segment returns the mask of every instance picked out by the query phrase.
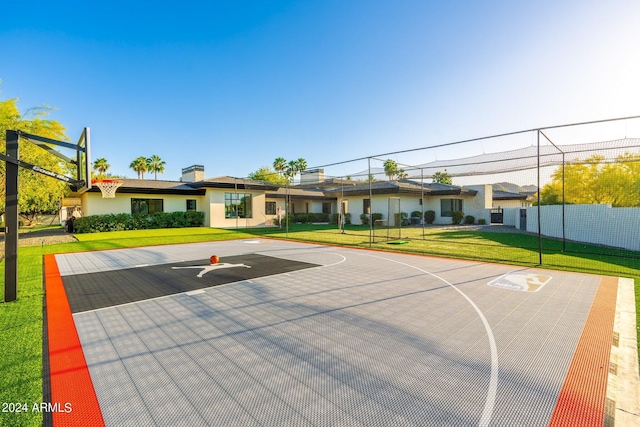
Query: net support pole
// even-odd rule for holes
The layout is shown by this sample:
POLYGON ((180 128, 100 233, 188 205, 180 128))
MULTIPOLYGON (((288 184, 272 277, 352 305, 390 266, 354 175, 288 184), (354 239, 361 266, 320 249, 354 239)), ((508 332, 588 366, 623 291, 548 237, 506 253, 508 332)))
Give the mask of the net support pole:
POLYGON ((422 237, 424 241, 425 239, 425 229, 424 208, 424 202, 425 204, 424 195, 424 168, 421 168, 421 217, 420 221, 422 225, 422 237))
MULTIPOLYGON (((19 223, 18 216, 19 212, 18 203, 18 175, 19 167, 17 163, 6 161, 6 198, 5 221, 5 271, 4 302, 16 301, 17 297, 18 269, 18 229, 19 223)), ((16 131, 10 130, 6 130, 6 153, 8 157, 19 160, 19 135, 16 131)))
POLYGON ((565 214, 565 154, 566 153, 562 152, 562 223, 563 243, 562 252, 566 252, 566 237, 565 214))
POLYGON ((559 151, 562 153, 562 206, 562 236, 563 234, 562 243, 562 252, 566 252, 566 238, 565 209, 565 163, 566 165, 565 156, 565 152, 559 147, 542 131, 540 132, 545 138, 548 141, 559 151))
POLYGON ((538 128, 537 133, 537 185, 538 189, 537 194, 537 207, 538 239, 539 265, 542 265, 542 245, 541 222, 541 208, 540 204, 541 200, 540 189, 540 131, 538 128))
POLYGON ((369 245, 370 249, 372 247, 373 231, 373 219, 372 215, 373 211, 372 206, 373 204, 372 195, 371 162, 370 163, 371 158, 368 158, 368 164, 369 198, 369 224, 370 228, 369 233, 370 231, 369 245))
POLYGON ((234 177, 234 193, 235 201, 234 199, 235 207, 235 213, 236 231, 239 227, 239 222, 238 224, 239 218, 239 200, 238 193, 237 178, 234 177))

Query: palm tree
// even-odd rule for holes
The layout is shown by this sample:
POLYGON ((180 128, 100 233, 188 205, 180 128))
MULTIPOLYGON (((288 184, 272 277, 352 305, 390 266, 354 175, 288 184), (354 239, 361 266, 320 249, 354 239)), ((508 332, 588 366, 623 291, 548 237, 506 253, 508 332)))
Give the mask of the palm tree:
POLYGON ((98 177, 101 177, 105 175, 110 166, 105 158, 97 158, 93 164, 93 170, 98 172, 98 177))
POLYGON ((277 157, 279 158, 276 158, 273 164, 273 166, 274 170, 283 175, 287 168, 287 163, 285 159, 281 157, 277 157))
POLYGON ((287 167, 285 173, 285 175, 290 183, 292 183, 294 178, 297 173, 298 169, 298 165, 297 161, 292 160, 287 163, 287 167))
POLYGON ((154 180, 157 180, 157 173, 164 173, 165 168, 164 167, 166 163, 158 156, 154 154, 150 158, 146 159, 147 166, 147 170, 154 173, 154 180))
POLYGON ((297 165, 297 171, 301 173, 307 169, 307 162, 304 158, 300 158, 296 161, 297 165))
POLYGON ((434 173, 433 178, 433 182, 435 183, 439 183, 452 185, 452 180, 446 169, 445 168, 444 172, 440 172, 440 171, 434 173))
POLYGON ((142 156, 139 157, 133 160, 129 167, 136 171, 138 175, 138 179, 144 179, 144 173, 148 170, 146 157, 142 156))
POLYGON ((390 181, 394 181, 395 176, 398 174, 398 163, 390 159, 388 159, 384 162, 383 166, 384 166, 385 175, 388 176, 390 181))

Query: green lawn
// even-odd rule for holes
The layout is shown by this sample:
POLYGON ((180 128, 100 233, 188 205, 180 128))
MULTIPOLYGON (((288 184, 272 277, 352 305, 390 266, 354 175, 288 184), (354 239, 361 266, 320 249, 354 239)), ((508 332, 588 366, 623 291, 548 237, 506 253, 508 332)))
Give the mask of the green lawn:
MULTIPOLYGON (((19 247, 19 277, 18 300, 11 303, 0 303, 0 346, 2 353, 0 360, 0 402, 24 402, 30 404, 42 401, 42 336, 43 321, 42 256, 46 253, 62 253, 157 245, 249 238, 260 236, 278 239, 288 237, 285 231, 272 228, 236 230, 225 230, 205 228, 187 228, 183 229, 146 230, 77 235, 78 242, 47 246, 19 247)), ((411 241, 405 245, 390 245, 385 242, 374 243, 371 249, 423 254, 532 266, 538 265, 538 237, 519 234, 466 231, 463 227, 458 230, 428 229, 423 239, 422 228, 405 229, 402 237, 411 241)), ((586 245, 568 244, 566 252, 562 252, 562 243, 555 240, 543 239, 543 267, 548 268, 631 277, 635 278, 637 307, 640 300, 640 253, 623 251, 586 245)), ((335 226, 297 225, 289 229, 288 238, 294 240, 364 248, 369 248, 369 228, 360 226, 348 226, 345 234, 339 233, 335 226)), ((0 412, 0 426, 42 425, 42 415, 35 412, 14 414, 0 412)), ((0 294, 4 300, 4 278, 2 274, 0 294)), ((0 270, 4 271, 4 261, 1 261, 0 270)))

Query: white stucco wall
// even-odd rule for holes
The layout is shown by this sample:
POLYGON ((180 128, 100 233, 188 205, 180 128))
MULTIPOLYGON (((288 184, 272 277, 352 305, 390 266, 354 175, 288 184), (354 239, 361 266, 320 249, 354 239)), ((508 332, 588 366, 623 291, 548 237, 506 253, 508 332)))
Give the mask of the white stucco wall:
MULTIPOLYGON (((344 199, 348 201, 348 213, 351 213, 351 218, 352 224, 361 225, 360 215, 364 213, 363 204, 364 199, 369 199, 369 196, 352 196, 344 199)), ((397 196, 379 195, 373 195, 372 207, 371 212, 383 214, 382 215, 383 220, 388 220, 389 208, 389 198, 397 196)), ((412 211, 421 211, 420 198, 419 196, 402 195, 400 198, 400 211, 405 212, 410 216, 412 211)))
POLYGON ((474 216, 476 223, 482 218, 489 224, 490 222, 490 212, 488 209, 492 208, 493 198, 493 193, 492 186, 488 184, 480 185, 467 186, 464 188, 468 188, 477 191, 476 197, 470 198, 465 198, 463 204, 463 211, 465 216, 470 215, 474 216))
MULTIPOLYGON (((565 233, 568 240, 625 248, 631 250, 640 251, 640 208, 613 208, 609 205, 565 205, 565 233)), ((562 206, 541 206, 541 234, 552 237, 562 238, 562 206)), ((538 206, 527 208, 527 231, 538 233, 538 206)))
MULTIPOLYGON (((424 211, 431 210, 436 211, 436 216, 434 224, 451 224, 451 217, 443 217, 441 214, 441 200, 446 199, 463 199, 463 211, 465 215, 473 215, 477 222, 479 218, 484 218, 488 225, 490 222, 490 213, 487 209, 491 208, 492 190, 490 185, 468 187, 477 191, 476 196, 426 196, 425 201, 424 211)), ((363 200, 370 198, 367 196, 352 196, 344 199, 349 201, 349 207, 348 211, 352 216, 352 224, 361 224, 360 216, 363 212, 363 200)), ((404 195, 400 195, 400 211, 407 213, 409 217, 413 211, 423 211, 420 201, 420 196, 404 195)), ((373 195, 372 210, 373 213, 381 213, 384 220, 388 220, 389 204, 390 195, 373 195)))
POLYGON ((518 199, 514 200, 497 200, 493 201, 492 207, 497 208, 523 208, 531 206, 531 202, 526 200, 521 200, 518 199))
MULTIPOLYGON (((225 218, 225 193, 233 193, 233 190, 217 189, 207 189, 207 193, 205 197, 208 202, 209 226, 219 228, 240 228, 264 226, 268 217, 265 214, 265 193, 259 192, 248 190, 239 190, 238 193, 247 194, 252 194, 252 218, 225 218)), ((269 214, 269 218, 273 217, 269 214)))
POLYGON ((163 199, 164 212, 182 212, 186 211, 186 200, 196 200, 196 210, 203 211, 205 198, 203 196, 183 195, 155 195, 131 193, 116 193, 116 198, 111 199, 102 197, 101 193, 88 192, 81 195, 82 205, 82 216, 125 213, 131 214, 131 199, 163 199))

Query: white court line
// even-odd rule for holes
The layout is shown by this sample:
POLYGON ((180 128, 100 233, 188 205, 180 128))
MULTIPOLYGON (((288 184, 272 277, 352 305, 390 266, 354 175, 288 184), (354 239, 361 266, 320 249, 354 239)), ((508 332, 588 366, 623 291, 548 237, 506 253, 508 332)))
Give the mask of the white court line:
POLYGON ((482 321, 488 337, 491 355, 491 369, 490 380, 484 407, 480 420, 478 425, 483 427, 488 426, 491 420, 497 394, 498 374, 499 365, 498 360, 497 348, 492 330, 484 315, 477 305, 463 292, 445 279, 433 273, 407 263, 383 257, 364 253, 354 252, 359 255, 367 256, 392 262, 406 266, 415 269, 431 276, 445 283, 450 286, 465 298, 475 310, 482 321))

